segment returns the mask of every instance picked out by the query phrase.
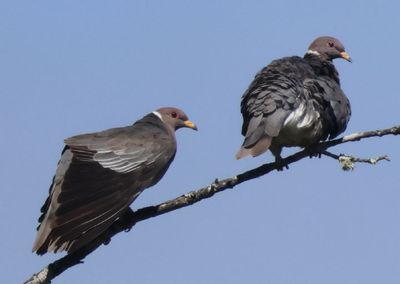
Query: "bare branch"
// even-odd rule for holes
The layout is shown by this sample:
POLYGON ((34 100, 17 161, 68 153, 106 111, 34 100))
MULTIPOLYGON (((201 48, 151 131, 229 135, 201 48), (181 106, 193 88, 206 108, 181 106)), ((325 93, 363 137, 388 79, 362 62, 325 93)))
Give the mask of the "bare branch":
POLYGON ((332 154, 325 150, 331 147, 349 142, 359 141, 359 140, 372 137, 379 137, 387 135, 400 135, 400 125, 389 128, 380 130, 360 132, 344 136, 344 137, 319 143, 312 147, 308 147, 294 154, 282 159, 278 164, 274 162, 265 164, 253 169, 240 174, 234 177, 221 180, 216 179, 215 181, 206 187, 201 188, 155 206, 151 206, 140 209, 134 212, 129 208, 122 217, 115 221, 111 227, 101 235, 89 244, 74 252, 63 257, 47 266, 27 280, 24 284, 46 284, 72 266, 82 263, 84 258, 103 244, 108 244, 113 236, 123 231, 128 231, 137 223, 196 203, 204 199, 212 197, 214 194, 236 186, 243 182, 263 176, 274 170, 276 170, 298 161, 306 157, 324 154, 339 161, 345 157, 352 162, 361 162, 373 164, 381 160, 389 160, 387 156, 384 156, 373 159, 362 159, 350 156, 332 154))

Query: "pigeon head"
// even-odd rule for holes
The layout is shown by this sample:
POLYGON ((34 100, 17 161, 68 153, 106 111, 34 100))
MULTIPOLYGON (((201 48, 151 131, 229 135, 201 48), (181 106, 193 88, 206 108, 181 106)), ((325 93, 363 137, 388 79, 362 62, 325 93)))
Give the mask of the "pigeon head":
POLYGON ((333 37, 327 36, 323 36, 315 39, 311 44, 308 49, 307 54, 314 54, 318 56, 324 60, 332 61, 334 59, 338 58, 342 58, 350 62, 352 61, 349 55, 346 51, 342 43, 337 39, 333 37))
POLYGON ((169 126, 173 129, 176 130, 183 127, 190 128, 194 130, 198 130, 195 124, 189 120, 187 115, 181 110, 177 108, 171 107, 165 107, 159 109, 153 113, 159 117, 165 124, 169 126))

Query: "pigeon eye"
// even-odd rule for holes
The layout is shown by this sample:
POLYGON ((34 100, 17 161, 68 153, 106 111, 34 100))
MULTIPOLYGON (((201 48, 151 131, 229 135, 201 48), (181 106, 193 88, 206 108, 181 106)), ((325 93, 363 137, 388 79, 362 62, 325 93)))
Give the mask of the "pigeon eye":
POLYGON ((332 42, 328 42, 328 46, 330 47, 334 47, 334 43, 332 42))
POLYGON ((172 112, 171 115, 173 118, 177 118, 178 116, 178 114, 176 112, 172 112))

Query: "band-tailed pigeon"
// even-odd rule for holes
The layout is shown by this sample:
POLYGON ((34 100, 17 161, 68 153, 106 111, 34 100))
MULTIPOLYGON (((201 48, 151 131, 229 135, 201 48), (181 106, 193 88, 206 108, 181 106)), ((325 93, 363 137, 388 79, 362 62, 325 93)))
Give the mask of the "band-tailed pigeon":
POLYGON ((350 103, 340 87, 339 75, 331 60, 339 58, 352 62, 340 41, 332 37, 324 36, 314 40, 303 58, 297 56, 287 57, 273 61, 259 72, 242 97, 241 108, 243 119, 242 133, 245 137, 244 141, 236 156, 237 160, 249 155, 257 156, 270 149, 274 156, 279 160, 282 147, 290 147, 294 146, 307 147, 324 140, 334 138, 345 130, 351 114, 350 103))
POLYGON ((39 219, 38 233, 32 249, 41 255, 47 252, 55 252, 66 251, 70 253, 80 248, 94 239, 109 227, 129 206, 143 190, 157 183, 166 172, 176 153, 176 143, 175 130, 186 127, 197 130, 196 126, 190 121, 184 112, 176 108, 169 107, 159 109, 147 115, 130 126, 110 129, 100 132, 75 136, 65 139, 65 146, 50 188, 49 196, 41 209, 42 214, 39 219))

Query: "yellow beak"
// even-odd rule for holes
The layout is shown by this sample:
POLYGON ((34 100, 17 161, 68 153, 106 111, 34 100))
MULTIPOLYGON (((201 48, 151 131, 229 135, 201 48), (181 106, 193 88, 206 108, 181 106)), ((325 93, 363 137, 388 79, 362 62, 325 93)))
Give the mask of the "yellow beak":
POLYGON ((196 125, 192 122, 188 120, 184 121, 185 128, 186 127, 187 127, 197 131, 198 129, 196 125))
POLYGON ((352 62, 351 58, 347 52, 344 51, 340 53, 341 58, 342 58, 350 62, 352 62))

